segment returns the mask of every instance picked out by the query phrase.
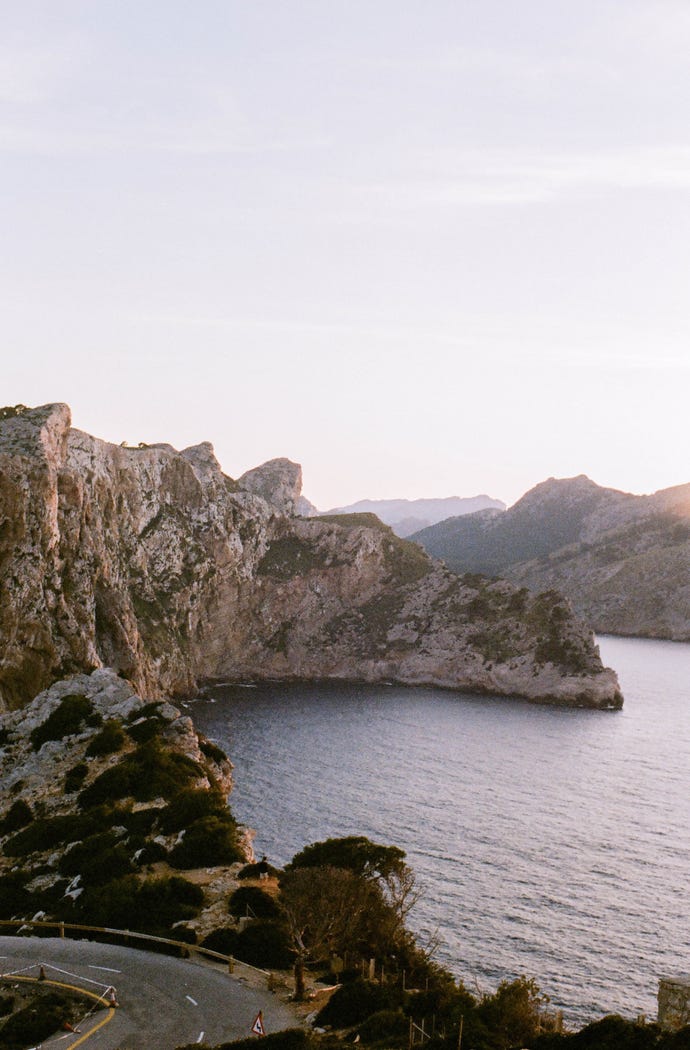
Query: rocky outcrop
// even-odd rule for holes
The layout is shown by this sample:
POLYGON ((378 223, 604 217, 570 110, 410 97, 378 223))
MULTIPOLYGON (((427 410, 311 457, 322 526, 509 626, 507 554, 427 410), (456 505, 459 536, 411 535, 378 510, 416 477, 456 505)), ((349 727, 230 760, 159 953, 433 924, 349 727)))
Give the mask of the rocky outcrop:
POLYGON ((110 668, 57 681, 21 710, 0 716, 0 917, 84 923, 138 929, 157 935, 180 938, 180 920, 200 938, 228 922, 227 893, 237 887, 237 874, 252 857, 250 830, 238 828, 225 801, 232 787, 232 766, 222 750, 195 732, 191 719, 169 702, 149 703, 110 668), (129 909, 138 893, 144 895, 135 915, 129 909), (170 914, 170 896, 176 892, 179 899, 170 914))
POLYGON ((598 486, 588 478, 581 476, 570 479, 550 479, 534 488, 504 514, 480 514, 465 518, 454 518, 414 535, 416 541, 458 573, 473 571, 506 578, 535 591, 553 588, 568 596, 576 611, 601 632, 690 641, 690 485, 674 487, 646 496, 637 496, 598 486))
POLYGON ((69 410, 64 404, 7 413, 0 424, 0 633, 0 696, 5 707, 18 707, 60 675, 109 666, 124 674, 144 696, 187 695, 203 680, 328 678, 437 684, 546 701, 609 707, 622 703, 614 672, 603 669, 590 631, 556 594, 536 596, 476 577, 458 578, 369 514, 304 519, 292 516, 302 474, 297 466, 278 459, 234 481, 223 474, 208 443, 178 453, 167 445, 132 448, 110 445, 71 428, 69 410))
POLYGON ((302 484, 302 471, 300 466, 285 458, 277 458, 247 472, 241 476, 238 482, 239 487, 264 499, 272 508, 280 513, 290 515, 294 514, 302 509, 300 503, 302 484))
MULTIPOLYGON (((15 800, 22 799, 45 814, 57 814, 74 808, 74 799, 65 800, 64 777, 77 761, 84 761, 88 746, 100 730, 105 720, 113 719, 122 724, 133 723, 150 713, 150 704, 136 693, 132 685, 109 668, 101 668, 89 674, 80 674, 58 681, 37 696, 21 710, 5 714, 0 722, 0 813, 4 814, 15 800), (46 723, 66 697, 85 697, 94 716, 85 721, 78 730, 58 739, 48 740, 39 747, 32 746, 31 734, 46 723)), ((232 790, 232 764, 213 747, 214 759, 209 758, 202 750, 203 739, 195 731, 191 719, 170 703, 162 702, 155 706, 155 715, 161 725, 160 738, 170 750, 185 756, 201 767, 198 787, 209 788, 213 782, 227 796, 232 790)), ((114 760, 109 756, 102 759, 88 759, 88 778, 83 783, 90 783, 114 760)))

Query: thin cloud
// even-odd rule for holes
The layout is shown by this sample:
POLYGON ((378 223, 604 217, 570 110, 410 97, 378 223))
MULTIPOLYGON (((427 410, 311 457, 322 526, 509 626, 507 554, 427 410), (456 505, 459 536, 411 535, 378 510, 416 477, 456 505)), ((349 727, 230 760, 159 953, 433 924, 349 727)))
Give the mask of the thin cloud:
POLYGON ((436 154, 426 162, 429 169, 434 165, 445 170, 428 170, 411 179, 376 183, 361 187, 360 192, 401 210, 435 207, 444 208, 489 205, 513 205, 543 203, 569 197, 579 197, 612 190, 690 190, 690 146, 667 146, 612 153, 529 155, 472 152, 453 157, 436 154))

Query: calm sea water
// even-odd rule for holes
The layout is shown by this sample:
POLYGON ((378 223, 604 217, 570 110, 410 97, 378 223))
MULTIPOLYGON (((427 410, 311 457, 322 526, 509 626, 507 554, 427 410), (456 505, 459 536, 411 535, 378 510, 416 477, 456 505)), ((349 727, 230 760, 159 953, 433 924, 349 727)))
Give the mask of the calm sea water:
POLYGON ((489 990, 501 980, 523 974, 533 977, 573 1024, 612 1012, 655 1016, 658 976, 690 970, 690 645, 606 637, 599 640, 604 661, 618 671, 626 702, 622 712, 567 710, 421 688, 335 686, 222 687, 189 707, 198 728, 227 749, 236 766, 232 807, 239 820, 256 829, 255 849, 280 866, 308 842, 356 833, 403 847, 424 891, 411 924, 423 942, 437 934, 440 943, 436 958, 475 989, 489 990))

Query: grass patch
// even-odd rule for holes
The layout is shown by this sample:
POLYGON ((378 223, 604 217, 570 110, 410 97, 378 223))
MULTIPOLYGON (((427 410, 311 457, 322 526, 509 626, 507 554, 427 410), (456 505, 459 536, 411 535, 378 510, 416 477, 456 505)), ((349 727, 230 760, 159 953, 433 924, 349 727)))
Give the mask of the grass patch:
POLYGON ((124 745, 126 737, 121 725, 118 720, 108 720, 100 731, 91 741, 86 750, 86 756, 93 757, 99 757, 120 751, 124 745))
POLYGON ((287 536, 273 541, 259 563, 257 571, 259 575, 268 576, 280 580, 287 580, 297 575, 301 575, 316 569, 324 569, 328 567, 326 556, 318 551, 310 544, 295 536, 287 536))

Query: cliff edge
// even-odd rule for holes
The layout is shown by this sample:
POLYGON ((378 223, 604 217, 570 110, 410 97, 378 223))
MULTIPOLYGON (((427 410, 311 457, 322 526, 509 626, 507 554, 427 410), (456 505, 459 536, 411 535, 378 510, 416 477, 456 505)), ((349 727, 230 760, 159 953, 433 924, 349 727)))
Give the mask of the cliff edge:
POLYGON ((208 443, 178 452, 166 444, 133 448, 111 445, 72 428, 68 406, 58 404, 32 409, 7 409, 0 413, 0 707, 19 708, 58 677, 109 665, 127 677, 144 696, 189 695, 204 679, 339 679, 426 684, 584 706, 615 708, 623 704, 615 673, 603 667, 591 632, 555 590, 533 595, 508 583, 471 575, 457 577, 369 514, 300 519, 291 513, 298 505, 302 470, 287 460, 274 460, 234 481, 223 474, 208 443))

